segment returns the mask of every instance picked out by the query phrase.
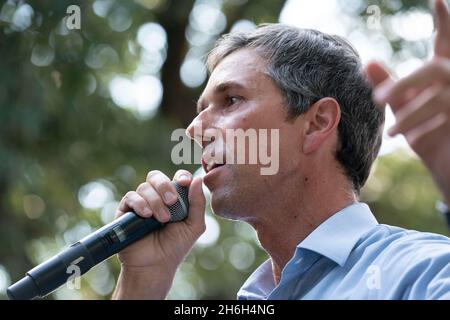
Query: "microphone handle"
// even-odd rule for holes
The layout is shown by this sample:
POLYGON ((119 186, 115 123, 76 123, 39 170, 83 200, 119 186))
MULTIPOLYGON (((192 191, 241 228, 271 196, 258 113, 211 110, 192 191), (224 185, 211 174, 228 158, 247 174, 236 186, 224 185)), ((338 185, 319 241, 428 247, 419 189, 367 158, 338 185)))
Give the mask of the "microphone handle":
POLYGON ((130 244, 138 240, 151 232, 161 228, 163 224, 153 218, 143 218, 132 212, 128 212, 117 219, 77 242, 55 256, 32 269, 28 272, 25 277, 12 286, 7 290, 8 296, 12 299, 20 299, 24 300, 32 299, 36 297, 44 297, 58 288, 72 278, 80 276, 88 271, 94 266, 122 250, 130 244))

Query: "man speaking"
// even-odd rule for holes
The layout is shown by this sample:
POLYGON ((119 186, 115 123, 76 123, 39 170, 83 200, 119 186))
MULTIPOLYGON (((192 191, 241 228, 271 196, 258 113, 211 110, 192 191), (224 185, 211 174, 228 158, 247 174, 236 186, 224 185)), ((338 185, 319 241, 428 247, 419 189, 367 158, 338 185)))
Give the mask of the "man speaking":
MULTIPOLYGON (((379 224, 366 204, 359 202, 359 191, 366 181, 379 150, 384 119, 383 105, 390 103, 398 120, 391 134, 403 133, 412 147, 428 167, 448 202, 450 198, 450 84, 450 15, 442 0, 436 2, 437 28, 436 57, 422 68, 396 83, 381 65, 372 62, 364 71, 357 53, 344 39, 312 30, 301 29, 279 24, 267 25, 250 32, 228 34, 220 39, 208 57, 209 81, 198 102, 198 113, 186 132, 202 146, 205 177, 192 179, 190 172, 179 170, 173 178, 181 185, 190 185, 188 218, 182 222, 170 224, 120 252, 121 271, 113 299, 164 299, 170 289, 176 270, 195 242, 204 231, 205 199, 202 192, 202 181, 211 192, 211 206, 215 214, 223 217, 247 222, 256 230, 258 238, 269 257, 245 282, 236 296, 243 299, 450 299, 450 239, 440 235, 418 232, 379 224), (279 166, 276 174, 264 175, 260 171, 262 164, 227 163, 229 150, 221 140, 212 138, 218 133, 236 129, 279 130, 279 166), (375 88, 373 92, 367 77, 375 88)), ((119 206, 118 216, 131 209, 143 217, 154 217, 161 222, 169 221, 167 206, 177 202, 176 191, 170 179, 159 171, 150 171, 145 182, 134 191, 126 193, 119 206)))

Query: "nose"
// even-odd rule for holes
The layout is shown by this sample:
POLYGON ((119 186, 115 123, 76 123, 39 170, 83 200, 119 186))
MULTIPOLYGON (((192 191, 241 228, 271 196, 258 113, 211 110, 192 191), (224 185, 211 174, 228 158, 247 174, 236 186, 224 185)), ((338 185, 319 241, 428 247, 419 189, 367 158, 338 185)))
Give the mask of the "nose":
POLYGON ((212 120, 215 118, 211 115, 206 114, 207 110, 204 110, 195 118, 193 120, 186 130, 186 135, 197 143, 198 143, 201 148, 204 148, 211 143, 221 136, 221 132, 219 128, 215 126, 216 122, 212 120))
POLYGON ((204 129, 203 127, 205 123, 204 124, 203 116, 203 112, 202 112, 196 116, 190 124, 186 130, 186 134, 189 138, 194 140, 196 142, 202 147, 203 147, 203 135, 204 129))

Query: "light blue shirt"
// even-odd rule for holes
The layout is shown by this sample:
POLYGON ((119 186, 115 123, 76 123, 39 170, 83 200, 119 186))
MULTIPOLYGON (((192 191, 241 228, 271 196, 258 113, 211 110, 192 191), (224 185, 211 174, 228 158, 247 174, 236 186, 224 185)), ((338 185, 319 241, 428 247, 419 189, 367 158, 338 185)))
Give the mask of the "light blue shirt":
POLYGON ((378 223, 367 205, 363 203, 356 203, 338 212, 324 222, 296 247, 295 254, 282 271, 280 282, 275 285, 272 273, 272 268, 270 259, 263 263, 250 277, 238 292, 238 299, 392 299, 450 299, 450 239, 445 236, 408 230, 378 223))

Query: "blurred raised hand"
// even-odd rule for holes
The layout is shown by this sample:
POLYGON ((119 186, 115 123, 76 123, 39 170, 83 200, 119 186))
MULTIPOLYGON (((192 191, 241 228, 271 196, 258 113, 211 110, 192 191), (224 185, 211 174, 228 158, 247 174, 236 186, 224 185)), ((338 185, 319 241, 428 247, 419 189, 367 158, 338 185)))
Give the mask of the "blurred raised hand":
POLYGON ((374 88, 374 100, 380 106, 390 105, 396 118, 396 123, 389 131, 389 135, 403 134, 411 147, 423 161, 430 171, 434 179, 444 196, 446 201, 450 204, 450 16, 448 7, 443 0, 434 0, 434 10, 436 25, 435 52, 433 59, 407 77, 396 81, 391 77, 387 69, 381 64, 377 62, 369 63, 366 68, 366 73, 374 88))

